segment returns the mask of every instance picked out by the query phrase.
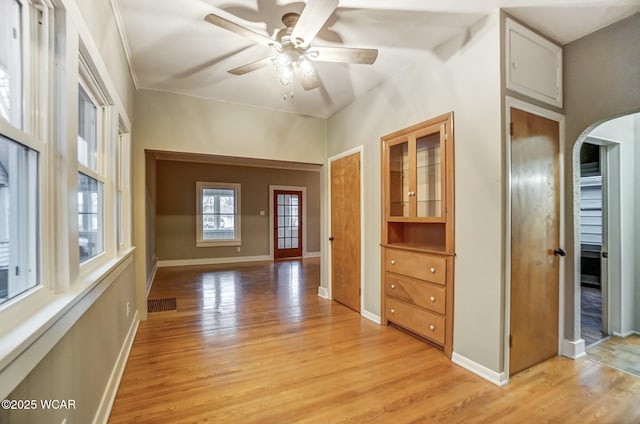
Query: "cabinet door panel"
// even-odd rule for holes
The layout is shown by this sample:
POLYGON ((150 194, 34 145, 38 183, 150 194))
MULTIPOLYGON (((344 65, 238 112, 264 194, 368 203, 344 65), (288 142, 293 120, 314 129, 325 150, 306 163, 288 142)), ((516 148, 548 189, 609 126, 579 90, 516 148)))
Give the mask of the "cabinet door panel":
POLYGON ((442 285, 445 285, 446 269, 446 258, 428 255, 423 253, 391 249, 387 249, 385 267, 386 271, 428 281, 442 285))
POLYGON ((445 288, 429 284, 412 280, 388 273, 385 276, 385 292, 390 296, 405 300, 438 313, 444 314, 446 309, 445 304, 445 288))
POLYGON ((386 298, 386 315, 389 320, 418 334, 433 340, 442 345, 445 341, 445 319, 437 315, 389 297, 386 298))

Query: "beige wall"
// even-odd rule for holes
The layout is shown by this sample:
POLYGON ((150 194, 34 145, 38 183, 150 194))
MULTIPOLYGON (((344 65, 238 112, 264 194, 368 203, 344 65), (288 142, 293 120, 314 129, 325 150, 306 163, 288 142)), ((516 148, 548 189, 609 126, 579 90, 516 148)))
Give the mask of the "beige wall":
POLYGON ((25 400, 70 399, 76 401, 77 409, 55 411, 42 409, 17 411, 0 409, 0 424, 43 423, 60 424, 65 417, 68 423, 89 423, 93 421, 108 383, 119 354, 132 325, 134 317, 133 308, 127 318, 125 303, 129 302, 133 307, 135 300, 135 289, 133 284, 134 266, 132 261, 96 301, 10 395, 6 399, 25 400))
MULTIPOLYGON (((564 46, 564 76, 566 127, 565 169, 567 177, 574 174, 572 154, 577 139, 600 123, 612 118, 640 111, 640 41, 640 13, 564 46)), ((578 340, 580 332, 578 322, 575 318, 579 307, 579 292, 575 290, 576 270, 575 261, 579 259, 575 253, 580 247, 568 244, 565 278, 566 282, 565 289, 565 338, 578 340)), ((573 178, 566 178, 565 193, 567 193, 566 204, 566 227, 565 240, 570 244, 574 239, 574 217, 573 178)))
POLYGON ((380 315, 380 201, 380 136, 449 111, 454 111, 456 240, 455 280, 454 351, 496 372, 502 370, 502 348, 503 273, 502 252, 503 228, 503 198, 500 63, 500 16, 497 11, 489 17, 480 21, 465 34, 449 41, 437 48, 434 54, 424 54, 417 61, 368 94, 328 119, 328 157, 360 145, 364 146, 364 271, 364 310, 380 315))
POLYGON ((206 258, 261 256, 269 255, 269 185, 280 185, 306 187, 306 221, 307 241, 306 252, 320 252, 320 172, 239 166, 234 166, 161 160, 157 162, 157 189, 156 250, 159 260, 199 259, 206 258), (236 183, 241 184, 241 252, 237 252, 237 246, 213 247, 196 247, 196 185, 197 181, 236 183), (260 211, 265 211, 264 217, 260 215, 260 211))

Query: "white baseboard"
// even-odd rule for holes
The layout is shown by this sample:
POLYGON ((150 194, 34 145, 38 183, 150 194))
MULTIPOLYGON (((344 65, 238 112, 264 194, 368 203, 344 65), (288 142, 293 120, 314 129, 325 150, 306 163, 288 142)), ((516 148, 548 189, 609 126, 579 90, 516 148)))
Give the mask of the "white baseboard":
POLYGON ((157 261, 154 265, 151 275, 148 281, 147 282, 147 286, 146 295, 148 299, 157 271, 158 271, 158 268, 157 261))
POLYGON ((137 310, 134 315, 132 323, 120 351, 104 392, 94 418, 93 423, 107 423, 109 418, 110 414, 119 386, 137 331, 139 323, 137 310))
POLYGON ((321 256, 321 252, 317 251, 319 252, 306 252, 303 256, 303 258, 316 258, 321 256))
POLYGON ((507 384, 508 380, 506 374, 503 372, 498 373, 478 363, 455 352, 453 352, 451 360, 456 364, 494 384, 498 386, 503 386, 507 384))
POLYGON ((251 256, 233 257, 211 258, 191 259, 169 260, 158 260, 157 267, 191 266, 198 265, 211 265, 218 264, 239 263, 248 262, 269 261, 273 259, 268 255, 263 255, 259 256, 251 256))
POLYGON ((624 338, 628 337, 632 335, 640 335, 640 332, 632 330, 623 333, 613 332, 612 334, 617 337, 621 337, 624 338))
POLYGON ((362 316, 367 319, 376 323, 377 324, 381 324, 381 317, 378 315, 368 311, 362 308, 361 315, 362 316))
POLYGON ((564 339, 562 342, 562 350, 561 355, 571 359, 579 359, 586 356, 586 347, 585 342, 582 338, 575 341, 564 339))
POLYGON ((318 289, 318 296, 325 299, 330 300, 331 300, 330 296, 329 295, 328 289, 321 286, 319 286, 318 289))

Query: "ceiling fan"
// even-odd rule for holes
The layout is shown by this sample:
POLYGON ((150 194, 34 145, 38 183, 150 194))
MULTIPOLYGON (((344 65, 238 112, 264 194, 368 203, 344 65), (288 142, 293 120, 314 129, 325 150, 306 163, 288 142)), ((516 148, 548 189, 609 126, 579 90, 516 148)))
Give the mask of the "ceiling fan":
POLYGON ((338 6, 338 0, 309 0, 301 13, 287 13, 281 18, 285 27, 275 31, 273 37, 266 36, 211 12, 205 17, 205 21, 243 36, 255 42, 275 49, 274 55, 227 71, 235 75, 242 75, 261 68, 270 64, 274 65, 279 78, 282 85, 291 87, 295 79, 299 79, 302 86, 305 90, 311 90, 320 86, 320 82, 311 62, 327 62, 357 64, 374 64, 379 50, 373 49, 323 46, 311 46, 312 42, 327 20, 338 6))

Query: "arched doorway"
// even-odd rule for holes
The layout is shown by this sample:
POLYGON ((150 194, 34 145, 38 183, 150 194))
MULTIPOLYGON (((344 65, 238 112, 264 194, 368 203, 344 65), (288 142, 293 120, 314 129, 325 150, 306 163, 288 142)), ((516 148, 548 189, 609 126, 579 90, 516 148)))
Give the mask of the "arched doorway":
MULTIPOLYGON (((637 344, 637 369, 640 374, 640 300, 640 267, 637 260, 640 248, 640 174, 635 170, 640 162, 640 113, 612 119, 593 125, 580 136, 573 149, 574 189, 574 227, 576 255, 575 289, 581 294, 575 318, 580 324, 581 339, 585 341, 588 356, 597 355, 599 343, 614 343, 614 347, 631 342, 637 344)), ((603 358, 592 358, 601 362, 603 358)), ((616 368, 624 368, 619 363, 616 368)))

